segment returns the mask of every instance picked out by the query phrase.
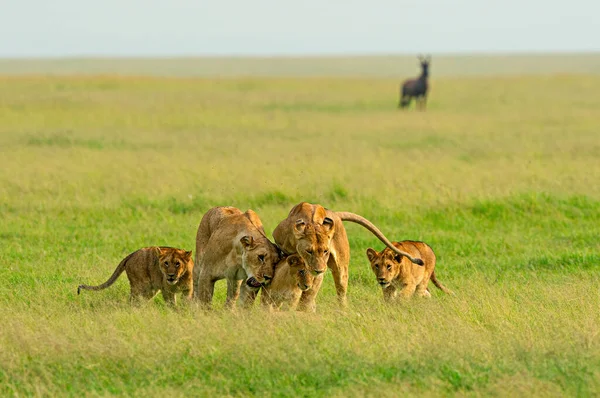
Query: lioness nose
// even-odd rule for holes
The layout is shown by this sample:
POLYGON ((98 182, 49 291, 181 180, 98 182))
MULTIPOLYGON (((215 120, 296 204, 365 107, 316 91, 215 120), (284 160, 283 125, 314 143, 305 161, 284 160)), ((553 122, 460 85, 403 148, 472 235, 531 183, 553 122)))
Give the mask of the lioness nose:
POLYGON ((377 279, 381 282, 384 282, 385 280, 385 278, 379 278, 377 279))
POLYGON ((175 275, 175 273, 168 273, 169 278, 170 277, 174 277, 175 275))

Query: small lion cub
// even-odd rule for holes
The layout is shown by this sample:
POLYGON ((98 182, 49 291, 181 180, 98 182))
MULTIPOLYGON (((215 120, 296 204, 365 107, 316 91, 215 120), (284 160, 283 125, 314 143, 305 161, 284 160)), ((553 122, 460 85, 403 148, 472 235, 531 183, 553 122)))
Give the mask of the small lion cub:
POLYGON ((132 302, 141 299, 151 300, 160 290, 165 301, 171 304, 176 304, 175 293, 181 292, 186 299, 191 299, 193 294, 193 270, 194 264, 191 256, 193 252, 169 247, 145 247, 130 254, 121 261, 110 278, 99 286, 79 285, 77 291, 79 295, 81 290, 102 290, 112 285, 121 274, 125 271, 129 280, 131 289, 130 298, 132 302))
POLYGON ((403 298, 411 298, 415 292, 420 297, 431 297, 428 287, 429 279, 442 291, 448 294, 454 294, 436 279, 434 271, 436 261, 436 257, 430 246, 423 242, 405 240, 401 242, 392 242, 394 246, 409 253, 414 257, 422 258, 424 266, 416 265, 403 256, 397 254, 387 247, 380 253, 369 247, 366 253, 371 265, 372 270, 382 288, 384 300, 390 302, 395 300, 398 295, 403 298))
POLYGON ((314 277, 302 258, 297 254, 292 254, 280 260, 275 267, 274 277, 270 283, 262 288, 261 299, 261 304, 272 310, 286 309, 295 310, 298 304, 303 291, 311 289, 314 281, 314 277))

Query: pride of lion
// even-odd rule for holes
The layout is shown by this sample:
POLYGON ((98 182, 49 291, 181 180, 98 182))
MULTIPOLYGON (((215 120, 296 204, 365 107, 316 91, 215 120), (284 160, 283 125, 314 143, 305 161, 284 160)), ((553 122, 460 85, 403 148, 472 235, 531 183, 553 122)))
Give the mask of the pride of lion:
POLYGON ((77 290, 100 290, 111 286, 122 273, 126 272, 131 286, 130 301, 151 300, 160 290, 166 303, 174 305, 176 292, 206 309, 211 308, 215 282, 221 279, 227 280, 226 308, 251 307, 258 296, 263 307, 272 311, 283 309, 316 312, 316 299, 327 269, 331 270, 339 302, 342 307, 347 305, 347 295, 350 252, 349 241, 342 221, 349 221, 361 225, 378 238, 385 246, 381 253, 369 247, 367 257, 387 303, 414 296, 431 297, 428 285, 430 279, 443 293, 454 294, 437 280, 434 272, 436 257, 430 246, 423 242, 411 241, 392 242, 370 221, 356 213, 331 211, 320 205, 301 202, 292 208, 288 215, 273 231, 274 242, 267 237, 261 220, 253 210, 242 211, 234 207, 214 207, 207 211, 201 219, 196 235, 196 248, 194 261, 191 251, 161 246, 142 248, 124 258, 107 281, 98 286, 80 285, 77 290))

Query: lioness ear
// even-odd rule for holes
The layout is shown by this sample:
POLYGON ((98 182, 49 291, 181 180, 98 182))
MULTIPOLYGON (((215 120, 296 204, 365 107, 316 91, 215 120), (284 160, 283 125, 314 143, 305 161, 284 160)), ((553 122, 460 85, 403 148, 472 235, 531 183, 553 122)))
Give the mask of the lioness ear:
POLYGON ((166 251, 164 249, 160 247, 156 247, 156 252, 158 256, 164 255, 162 254, 166 251))
POLYGON ((240 240, 241 243, 245 250, 250 250, 254 248, 254 240, 252 236, 243 236, 240 240))
POLYGON ((332 229, 334 225, 333 220, 331 218, 327 217, 325 217, 323 221, 323 226, 327 228, 325 229, 332 229))
POLYGON ((294 234, 297 236, 304 234, 306 226, 306 223, 301 219, 299 219, 295 222, 294 227, 294 234))
POLYGON ((370 262, 373 262, 378 254, 374 249, 370 248, 368 248, 366 252, 368 258, 370 262))
POLYGON ((192 251, 186 251, 185 253, 185 257, 189 260, 192 259, 192 251))

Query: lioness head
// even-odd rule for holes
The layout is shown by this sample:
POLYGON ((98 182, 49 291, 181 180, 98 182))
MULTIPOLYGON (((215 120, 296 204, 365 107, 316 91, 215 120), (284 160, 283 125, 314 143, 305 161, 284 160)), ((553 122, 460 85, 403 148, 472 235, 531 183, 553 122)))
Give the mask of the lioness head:
POLYGON ((192 252, 168 247, 158 247, 159 267, 167 283, 172 285, 176 284, 179 280, 193 265, 192 252))
POLYGON ((322 224, 308 223, 301 219, 297 220, 294 226, 294 233, 297 243, 296 248, 297 252, 304 261, 313 275, 318 275, 326 271, 330 252, 330 243, 334 233, 333 222, 331 218, 325 217, 322 224))
POLYGON ((300 290, 304 291, 308 290, 312 287, 314 280, 314 275, 310 271, 303 259, 297 254, 292 254, 285 259, 289 266, 289 271, 290 275, 296 283, 296 285, 300 290))
POLYGON ((366 253, 371 265, 372 270, 376 277, 378 282, 382 287, 386 287, 390 285, 391 281, 397 277, 400 271, 400 264, 403 256, 400 255, 392 251, 388 248, 385 248, 382 252, 378 252, 371 248, 368 248, 366 253))
POLYGON ((279 251, 276 246, 267 239, 254 239, 251 235, 241 237, 240 242, 243 248, 242 259, 242 265, 248 276, 246 283, 249 286, 255 288, 268 284, 273 277, 274 273, 274 268, 279 260, 279 251))

